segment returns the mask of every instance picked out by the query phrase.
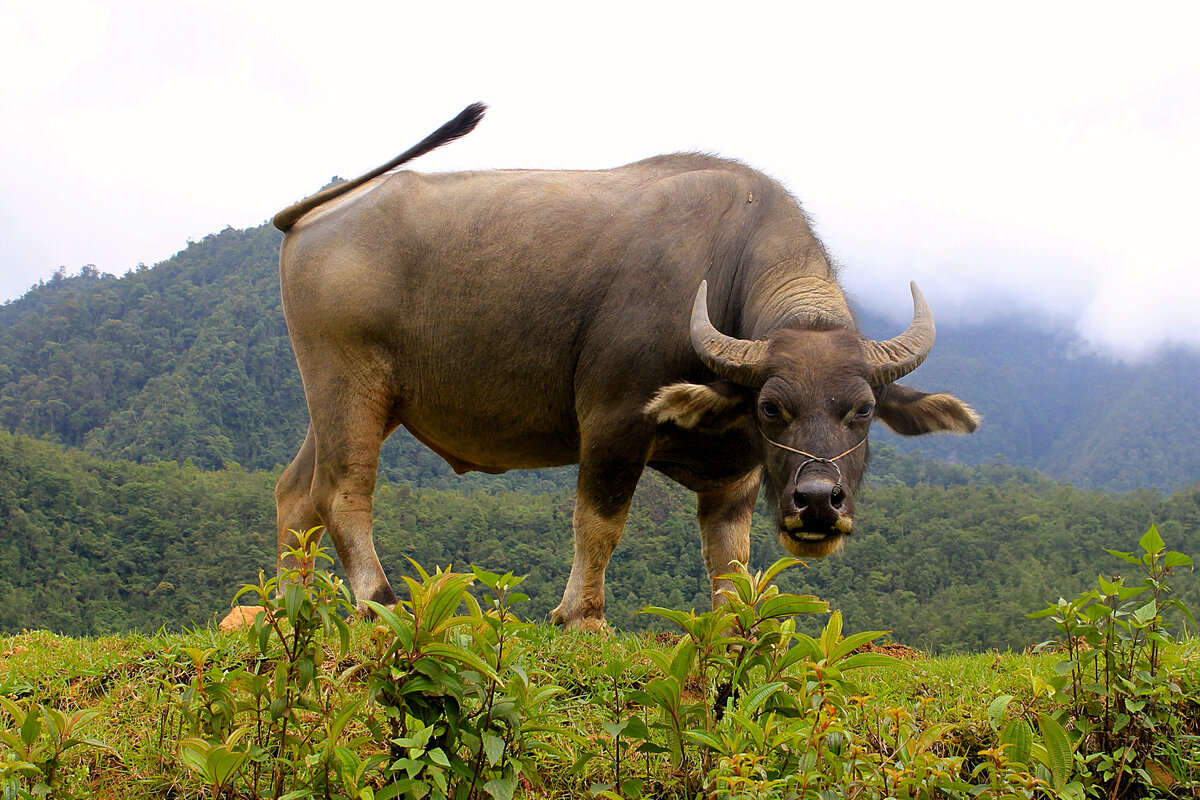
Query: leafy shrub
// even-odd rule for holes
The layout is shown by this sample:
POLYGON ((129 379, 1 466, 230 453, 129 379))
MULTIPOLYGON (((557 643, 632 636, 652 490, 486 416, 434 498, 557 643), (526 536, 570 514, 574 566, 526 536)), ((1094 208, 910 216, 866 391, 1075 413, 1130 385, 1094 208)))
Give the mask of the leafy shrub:
POLYGON ((1196 625, 1190 608, 1171 597, 1168 579, 1177 567, 1192 567, 1191 557, 1169 550, 1153 525, 1139 541, 1141 555, 1110 550, 1109 554, 1138 567, 1142 574, 1141 584, 1127 584, 1125 577, 1098 578, 1096 587, 1071 600, 1061 599, 1029 617, 1049 618, 1061 632, 1061 638, 1038 646, 1043 649, 1052 645, 1067 657, 1056 665, 1058 675, 1050 684, 1067 705, 1059 716, 1072 723, 1079 769, 1090 783, 1101 788, 1108 798, 1196 790, 1200 785, 1197 763, 1200 750, 1200 705, 1181 658, 1166 656, 1174 642, 1164 615, 1173 609, 1196 625))

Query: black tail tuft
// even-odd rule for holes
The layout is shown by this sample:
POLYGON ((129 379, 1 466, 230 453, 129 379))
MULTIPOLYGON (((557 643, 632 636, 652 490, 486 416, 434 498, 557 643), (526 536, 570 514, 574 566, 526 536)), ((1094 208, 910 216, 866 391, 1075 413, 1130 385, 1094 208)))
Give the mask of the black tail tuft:
POLYGON ((353 180, 329 187, 280 212, 272 220, 277 229, 286 232, 305 214, 321 205, 346 193, 372 179, 400 166, 445 144, 460 138, 471 132, 483 117, 487 109, 485 104, 478 102, 468 106, 453 119, 442 126, 419 143, 391 161, 353 180))
POLYGON ((401 163, 416 158, 429 152, 434 149, 458 139, 473 131, 488 109, 485 103, 477 102, 466 107, 453 119, 446 123, 419 143, 406 152, 398 159, 401 163))

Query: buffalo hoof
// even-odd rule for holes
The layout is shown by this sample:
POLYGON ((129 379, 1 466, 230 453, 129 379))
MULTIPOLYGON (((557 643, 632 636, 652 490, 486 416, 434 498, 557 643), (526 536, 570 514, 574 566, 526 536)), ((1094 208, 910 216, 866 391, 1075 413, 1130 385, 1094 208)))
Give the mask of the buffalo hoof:
MULTIPOLYGON (((399 599, 390 586, 385 584, 382 588, 377 590, 367 599, 393 610, 398 603, 399 599)), ((377 615, 364 603, 360 601, 356 605, 355 612, 355 616, 366 621, 374 621, 377 615)))
POLYGON ((603 615, 598 616, 578 614, 570 615, 556 608, 550 615, 551 621, 555 624, 567 630, 573 630, 587 633, 604 634, 609 633, 609 629, 603 615))
POLYGON ((610 635, 611 631, 603 618, 595 618, 587 617, 566 624, 563 626, 570 630, 576 630, 590 634, 596 634, 606 636, 610 635))

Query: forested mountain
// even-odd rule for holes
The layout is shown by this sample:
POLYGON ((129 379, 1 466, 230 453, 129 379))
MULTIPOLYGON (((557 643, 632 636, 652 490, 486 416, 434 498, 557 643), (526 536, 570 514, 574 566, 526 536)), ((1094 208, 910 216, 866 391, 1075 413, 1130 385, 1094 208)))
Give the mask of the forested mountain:
MULTIPOLYGON (((0 630, 41 627, 80 635, 201 623, 222 611, 239 585, 274 565, 272 483, 303 437, 306 421, 302 393, 279 306, 276 266, 279 233, 264 226, 207 236, 164 263, 116 278, 86 268, 71 277, 62 272, 0 309, 0 630)), ((1200 422, 1179 411, 1196 405, 1200 360, 1195 352, 1174 352, 1132 367, 1079 353, 1078 342, 1013 321, 972 328, 941 327, 934 355, 911 379, 914 386, 951 390, 983 412, 986 425, 971 437, 929 437, 900 444, 964 466, 930 461, 877 440, 854 539, 843 554, 785 574, 783 588, 818 593, 843 611, 850 629, 890 629, 901 642, 946 649, 1026 646, 1047 631, 1020 616, 1120 566, 1102 548, 1130 549, 1152 521, 1174 549, 1200 556, 1200 422), (1114 495, 1065 486, 1021 465, 1036 466, 1082 487, 1142 490, 1114 495)), ((542 616, 558 602, 570 564, 571 469, 456 477, 444 462, 403 434, 385 447, 376 510, 380 556, 393 577, 407 570, 409 556, 427 566, 470 563, 529 574, 530 615, 542 616)), ((609 572, 609 619, 624 628, 653 622, 634 613, 645 604, 705 608, 709 599, 690 494, 648 472, 609 572)), ((764 512, 757 517, 753 561, 761 567, 782 554, 764 512)), ((895 325, 863 314, 865 330, 876 337, 895 334, 895 325)), ((1180 591, 1193 606, 1200 606, 1196 577, 1180 576, 1180 591)))
MULTIPOLYGON (((1072 597, 1097 577, 1129 569, 1103 549, 1135 551, 1138 538, 1154 520, 1172 549, 1200 556, 1200 485, 1168 497, 1145 491, 1116 496, 1058 485, 1030 469, 998 465, 967 467, 931 462, 882 445, 862 497, 856 533, 843 553, 782 574, 782 589, 817 594, 843 612, 848 630, 892 630, 895 640, 932 650, 1020 649, 1052 635, 1048 624, 1022 616, 1061 596, 1072 597)), ((38 627, 78 635, 203 624, 224 613, 237 588, 275 565, 272 485, 278 471, 247 471, 237 466, 214 472, 168 461, 139 466, 0 431, 0 632, 38 627)), ((376 538, 381 559, 395 582, 411 570, 409 556, 426 567, 470 564, 526 574, 527 616, 542 619, 560 599, 571 561, 569 490, 484 492, 429 489, 384 480, 376 493, 376 538)), ((607 577, 608 619, 625 630, 656 625, 660 618, 635 614, 643 605, 706 609, 709 601, 691 494, 650 471, 643 479, 607 577)), ((754 528, 752 567, 762 568, 784 554, 761 507, 754 528)), ((1200 609, 1200 576, 1185 572, 1173 580, 1179 598, 1200 609)))
MULTIPOLYGON (((303 398, 280 310, 276 263, 280 234, 268 225, 246 230, 228 229, 193 243, 170 260, 114 279, 87 267, 73 277, 61 273, 0 309, 0 427, 83 449, 95 455, 140 461, 187 460, 206 469, 234 463, 264 470, 290 459, 305 433, 303 398)), ((1143 364, 1127 365, 1087 353, 1068 335, 1040 330, 1017 318, 977 327, 941 325, 933 356, 909 379, 916 387, 951 390, 983 412, 984 426, 970 437, 925 437, 907 442, 876 431, 881 439, 941 460, 987 464, 999 456, 1014 464, 1032 466, 1077 485, 1122 491, 1144 486, 1170 491, 1200 479, 1200 420, 1179 410, 1195 407, 1200 397, 1200 353, 1171 351, 1143 364)), ((562 471, 456 478, 443 462, 402 434, 384 448, 383 474, 424 487, 497 489, 565 485, 570 475, 562 471)), ((861 313, 866 332, 878 337, 894 335, 896 325, 861 313)))
MULTIPOLYGON (((885 432, 877 438, 936 459, 985 464, 999 456, 1014 464, 1032 466, 1072 484, 1121 491, 1150 486, 1167 492, 1200 479, 1200 419, 1179 412, 1200 403, 1200 350, 1166 349, 1147 361, 1127 364, 1092 353, 1073 335, 1038 330, 1020 318, 970 327, 940 325, 934 353, 908 380, 922 388, 947 390, 969 400, 982 415, 985 422, 978 432, 966 437, 923 437, 905 440, 885 432)), ((864 321, 878 335, 890 335, 869 317, 864 321)))

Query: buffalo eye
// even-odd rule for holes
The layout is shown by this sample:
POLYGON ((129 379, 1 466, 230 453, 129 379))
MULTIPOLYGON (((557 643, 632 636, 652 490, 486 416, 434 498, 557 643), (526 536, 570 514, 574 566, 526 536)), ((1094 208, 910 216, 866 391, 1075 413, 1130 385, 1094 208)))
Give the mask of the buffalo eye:
POLYGON ((868 402, 859 407, 855 415, 855 421, 861 421, 869 419, 873 415, 875 408, 875 402, 868 402))
POLYGON ((759 406, 759 411, 763 418, 773 420, 779 419, 782 414, 777 404, 768 400, 763 400, 759 406))

